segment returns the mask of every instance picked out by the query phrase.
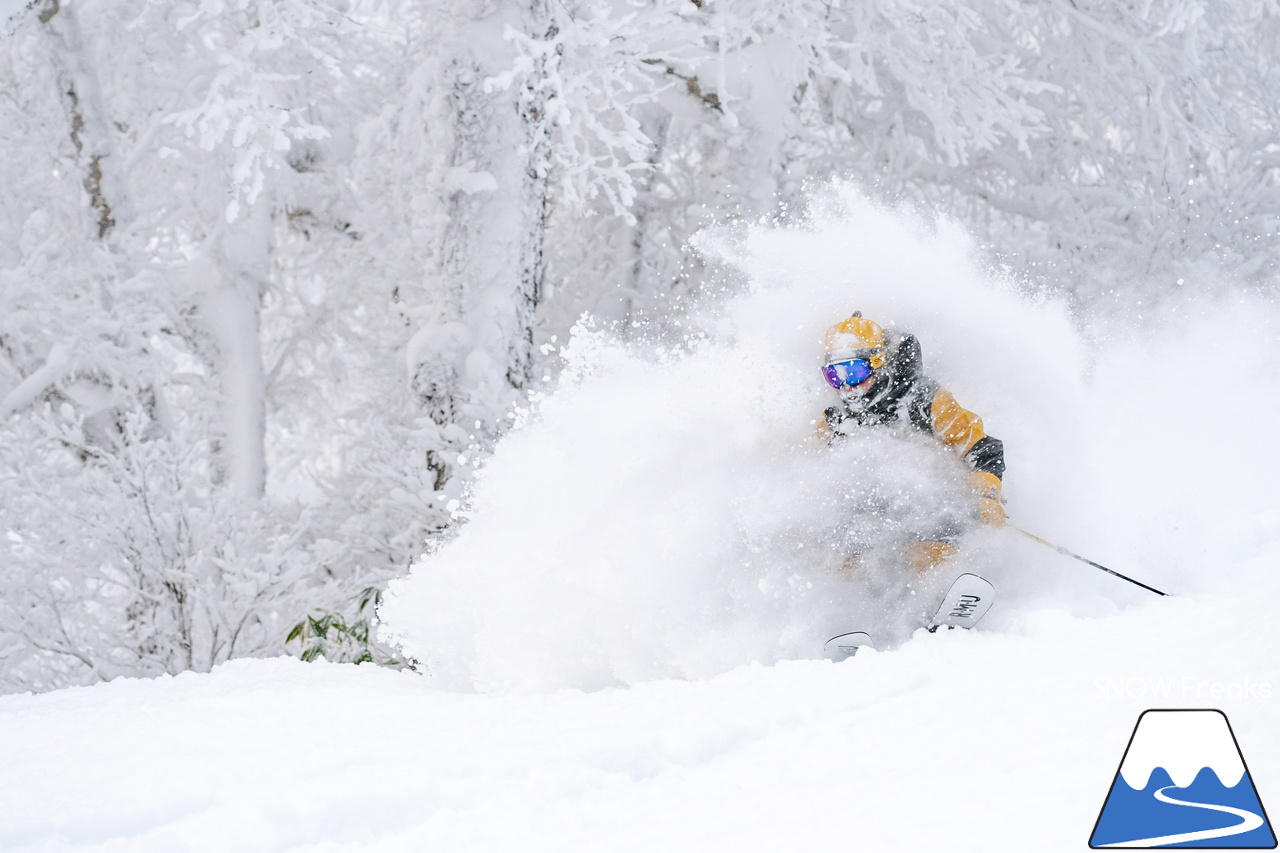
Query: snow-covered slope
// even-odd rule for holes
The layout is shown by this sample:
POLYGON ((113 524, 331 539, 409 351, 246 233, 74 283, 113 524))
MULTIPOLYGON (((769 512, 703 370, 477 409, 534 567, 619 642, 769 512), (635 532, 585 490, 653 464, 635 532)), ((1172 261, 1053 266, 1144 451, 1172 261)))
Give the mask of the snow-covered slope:
POLYGON ((391 630, 431 668, 432 676, 288 660, 238 661, 208 673, 0 698, 0 849, 7 851, 854 850, 1083 850, 1139 713, 1150 707, 1221 708, 1229 717, 1264 804, 1280 795, 1279 671, 1274 612, 1280 597, 1280 519, 1271 489, 1280 478, 1272 423, 1280 378, 1275 309, 1266 301, 1189 296, 1160 316, 1098 322, 1087 339, 1073 332, 1063 309, 974 272, 958 235, 921 236, 912 223, 862 208, 801 231, 758 231, 704 248, 732 255, 753 281, 749 292, 691 318, 691 345, 638 351, 584 330, 569 347, 567 376, 485 466, 460 536, 417 565, 384 612, 391 630), (1160 599, 1003 530, 975 537, 955 570, 977 566, 997 583, 997 604, 978 631, 932 635, 908 630, 911 606, 893 610, 830 570, 846 500, 899 483, 914 505, 947 505, 947 468, 920 445, 872 438, 836 458, 805 443, 812 420, 826 403, 813 361, 823 326, 856 308, 919 332, 930 369, 1008 445, 1010 514, 1027 528, 1174 593, 1160 599), (828 634, 855 627, 881 634, 882 648, 836 665, 816 658, 828 634))
POLYGON ((1016 631, 920 635, 893 652, 865 653, 839 664, 808 659, 742 667, 706 680, 661 680, 586 693, 464 694, 439 691, 424 677, 371 668, 277 660, 233 662, 208 675, 113 683, 43 695, 0 698, 0 848, 9 851, 493 851, 813 850, 1079 851, 1085 846, 1137 717, 1147 707, 1221 707, 1229 716, 1265 804, 1280 795, 1280 745, 1275 722, 1280 680, 1271 625, 1280 584, 1264 562, 1249 595, 1157 600, 1121 615, 1085 620, 1050 610, 1028 615, 1016 631))

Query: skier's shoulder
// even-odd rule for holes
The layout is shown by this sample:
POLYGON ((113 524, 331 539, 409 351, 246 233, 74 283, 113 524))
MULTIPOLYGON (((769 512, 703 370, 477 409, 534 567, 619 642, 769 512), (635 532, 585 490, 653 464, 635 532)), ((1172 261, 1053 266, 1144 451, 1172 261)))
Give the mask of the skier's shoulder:
POLYGON ((892 381, 895 387, 894 397, 907 407, 913 422, 921 420, 922 416, 926 416, 940 387, 924 370, 921 345, 917 337, 908 330, 886 330, 886 348, 889 352, 889 360, 893 367, 892 381))
POLYGON ((902 385, 912 387, 919 385, 932 384, 924 371, 921 345, 916 335, 907 330, 889 329, 885 331, 885 345, 888 352, 889 363, 893 365, 894 378, 902 385))
POLYGON ((892 361, 895 365, 895 379, 909 390, 909 397, 919 405, 949 411, 954 408, 964 411, 956 401, 954 395, 925 371, 921 345, 917 337, 908 330, 886 330, 886 347, 890 352, 892 361))

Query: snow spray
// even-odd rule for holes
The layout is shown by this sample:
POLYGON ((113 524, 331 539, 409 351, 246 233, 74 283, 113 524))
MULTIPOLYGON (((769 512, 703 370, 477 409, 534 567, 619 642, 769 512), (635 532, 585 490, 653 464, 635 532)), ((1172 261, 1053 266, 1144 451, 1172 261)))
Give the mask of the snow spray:
MULTIPOLYGON (((914 332, 922 343, 925 370, 985 421, 987 432, 1005 441, 1008 465, 1004 488, 1011 518, 1040 532, 1170 585, 1193 570, 1164 548, 1160 565, 1127 563, 1178 508, 1152 519, 1141 510, 1153 472, 1182 495, 1207 473, 1203 461, 1191 461, 1192 481, 1171 479, 1166 457, 1188 432, 1171 434, 1170 407, 1183 390, 1152 380, 1139 395, 1115 371, 1139 380, 1158 377, 1166 339, 1151 354, 1116 346, 1102 359, 1073 323, 1064 305, 981 268, 968 238, 959 227, 878 208, 846 191, 816 200, 804 223, 701 233, 693 247, 741 281, 685 318, 692 335, 682 346, 639 345, 583 321, 564 350, 560 382, 501 443, 478 475, 455 537, 415 562, 408 577, 392 584, 380 613, 384 633, 448 689, 503 691, 604 688, 660 678, 705 678, 753 662, 820 656, 823 639, 846 630, 872 630, 896 643, 908 639, 937 590, 908 576, 896 555, 867 551, 850 566, 851 537, 907 534, 964 498, 964 470, 926 436, 872 431, 831 449, 813 435, 818 417, 834 400, 819 371, 823 330, 857 310, 888 327, 914 332)), ((1118 607, 1112 588, 1056 564, 1057 557, 998 530, 968 536, 952 573, 978 570, 1001 590, 986 630, 1017 630, 1019 612, 1046 605, 1086 615, 1118 607)))

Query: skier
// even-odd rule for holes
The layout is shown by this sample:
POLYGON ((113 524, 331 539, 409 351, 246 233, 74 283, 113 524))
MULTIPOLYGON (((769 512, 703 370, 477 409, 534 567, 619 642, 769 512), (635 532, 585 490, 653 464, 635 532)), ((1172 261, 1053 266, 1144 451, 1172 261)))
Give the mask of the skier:
MULTIPOLYGON (((951 393, 923 374, 920 345, 914 335, 887 331, 858 312, 829 328, 824 339, 826 358, 822 370, 828 384, 839 394, 839 403, 825 410, 818 432, 833 445, 857 430, 878 425, 905 424, 935 438, 957 455, 970 467, 970 481, 976 501, 974 520, 993 526, 1002 526, 1006 520, 1001 491, 1005 466, 1002 441, 986 434, 980 417, 960 406, 951 393)), ((952 557, 958 550, 953 540, 960 530, 945 530, 911 545, 906 555, 908 565, 921 574, 952 557)))

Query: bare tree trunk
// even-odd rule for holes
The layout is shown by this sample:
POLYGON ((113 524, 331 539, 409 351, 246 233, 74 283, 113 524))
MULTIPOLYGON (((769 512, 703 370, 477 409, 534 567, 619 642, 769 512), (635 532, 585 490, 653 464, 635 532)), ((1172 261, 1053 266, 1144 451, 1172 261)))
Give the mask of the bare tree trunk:
MULTIPOLYGON (((462 49, 449 64, 444 85, 449 86, 453 144, 446 176, 450 191, 446 204, 447 223, 439 255, 439 275, 445 289, 442 320, 454 330, 453 340, 440 342, 437 364, 424 364, 418 374, 419 389, 435 419, 442 424, 500 404, 514 390, 523 389, 531 376, 534 320, 542 293, 545 270, 543 249, 548 211, 546 160, 550 140, 544 119, 545 93, 534 84, 540 75, 536 69, 528 81, 505 90, 486 82, 509 68, 513 53, 462 49)), ((533 5, 471 12, 455 43, 462 45, 501 45, 507 25, 542 37, 548 25, 544 0, 534 0, 533 5)))
POLYGON ((112 130, 97 75, 86 48, 73 4, 62 5, 61 0, 47 0, 39 16, 54 44, 51 54, 56 68, 60 93, 69 117, 71 138, 75 147, 83 176, 82 182, 94 215, 94 225, 98 239, 106 239, 117 224, 131 215, 126 187, 111 166, 117 161, 112 130))
POLYGON ((192 270, 200 297, 199 304, 203 324, 215 347, 210 357, 223 393, 222 467, 237 498, 254 502, 262 496, 265 486, 265 374, 260 336, 261 293, 269 275, 272 230, 269 203, 266 192, 235 221, 212 236, 205 256, 192 270))

